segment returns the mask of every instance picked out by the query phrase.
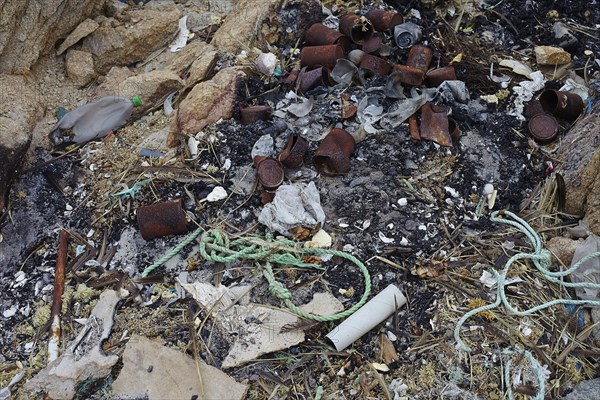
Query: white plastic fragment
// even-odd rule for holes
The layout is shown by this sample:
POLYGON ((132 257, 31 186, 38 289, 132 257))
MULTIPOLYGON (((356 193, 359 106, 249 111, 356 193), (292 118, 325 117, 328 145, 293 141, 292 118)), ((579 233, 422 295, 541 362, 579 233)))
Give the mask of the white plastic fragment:
POLYGON ((589 95, 589 88, 584 85, 578 83, 574 80, 570 78, 566 79, 564 85, 558 91, 565 91, 577 94, 583 99, 584 103, 588 101, 589 95))
POLYGON ((521 120, 525 120, 525 118, 522 114, 524 108, 524 104, 532 99, 535 93, 544 88, 545 80, 542 71, 537 71, 530 74, 529 78, 533 81, 523 81, 513 88, 513 90, 517 96, 514 103, 514 109, 509 110, 508 114, 516 117, 521 120))
POLYGON ((406 297, 395 285, 391 284, 373 298, 357 311, 345 320, 330 332, 326 336, 334 345, 339 352, 350 346, 355 341, 386 319, 400 307, 406 303, 406 297))
POLYGON ((174 92, 167 96, 165 100, 163 107, 163 114, 166 116, 171 116, 174 111, 174 110, 172 106, 172 100, 176 92, 174 92))
MULTIPOLYGON (((572 282, 581 283, 591 283, 600 284, 600 257, 595 257, 583 263, 582 263, 580 267, 571 273, 570 277, 572 282)), ((585 257, 595 252, 600 252, 600 237, 592 233, 587 238, 583 243, 578 246, 575 252, 570 266, 572 267, 585 257)), ((586 288, 576 287, 575 292, 577 297, 584 300, 597 300, 599 289, 595 288, 586 288)))
POLYGON ((325 215, 320 203, 320 195, 313 181, 308 184, 297 183, 289 185, 283 185, 278 188, 272 202, 267 204, 260 213, 258 220, 272 231, 276 231, 288 237, 292 236, 289 232, 289 230, 299 226, 312 228, 324 223, 325 219, 325 215))
POLYGON ((406 206, 408 202, 406 198, 401 198, 397 201, 400 206, 406 206))
POLYGON ((376 370, 382 372, 389 372, 390 370, 390 369, 386 364, 380 363, 374 363, 376 362, 370 364, 376 370))
POLYGON ((186 46, 189 33, 191 33, 187 27, 187 16, 184 16, 179 19, 179 31, 177 37, 171 46, 170 49, 171 52, 177 52, 186 46))
POLYGON ((290 113, 297 117, 303 117, 309 114, 313 108, 314 100, 312 96, 308 99, 301 97, 300 98, 302 101, 299 103, 293 103, 285 109, 290 113))
POLYGON ((395 239, 386 237, 380 230, 378 233, 379 240, 380 239, 383 243, 388 244, 394 243, 395 239))
POLYGON ((259 72, 266 76, 272 76, 277 66, 279 60, 278 60, 276 55, 272 53, 261 53, 257 58, 255 62, 256 67, 259 72))
POLYGON ((217 186, 207 195, 206 200, 209 202, 214 202, 222 200, 227 198, 228 194, 224 188, 220 186, 217 186))
POLYGON ((510 59, 504 59, 499 62, 499 65, 509 68, 511 68, 514 73, 524 76, 531 79, 531 75, 533 72, 531 68, 524 64, 518 61, 510 59))

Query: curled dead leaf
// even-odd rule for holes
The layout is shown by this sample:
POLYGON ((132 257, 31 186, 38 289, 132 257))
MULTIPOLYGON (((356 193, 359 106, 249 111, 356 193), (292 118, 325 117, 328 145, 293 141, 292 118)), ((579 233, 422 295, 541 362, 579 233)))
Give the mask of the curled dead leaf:
POLYGON ((448 266, 447 262, 434 260, 430 260, 427 264, 423 265, 415 266, 411 271, 412 274, 420 277, 421 278, 433 278, 441 276, 446 270, 448 266))

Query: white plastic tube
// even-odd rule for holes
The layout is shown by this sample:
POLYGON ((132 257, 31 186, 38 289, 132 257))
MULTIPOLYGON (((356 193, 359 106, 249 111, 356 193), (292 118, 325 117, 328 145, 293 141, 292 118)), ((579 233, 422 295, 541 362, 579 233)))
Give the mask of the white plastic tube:
POLYGON ((330 332, 326 336, 334 345, 339 352, 350 346, 355 341, 386 319, 398 308, 402 306, 407 302, 406 297, 395 285, 391 284, 373 298, 357 311, 345 320, 330 332))

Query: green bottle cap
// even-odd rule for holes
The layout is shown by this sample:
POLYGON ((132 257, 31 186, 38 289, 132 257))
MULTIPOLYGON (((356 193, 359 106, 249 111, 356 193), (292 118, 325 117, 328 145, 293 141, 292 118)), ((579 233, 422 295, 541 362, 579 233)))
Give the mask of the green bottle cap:
POLYGON ((140 96, 134 96, 131 98, 132 104, 133 102, 134 107, 140 107, 142 104, 142 100, 140 96))

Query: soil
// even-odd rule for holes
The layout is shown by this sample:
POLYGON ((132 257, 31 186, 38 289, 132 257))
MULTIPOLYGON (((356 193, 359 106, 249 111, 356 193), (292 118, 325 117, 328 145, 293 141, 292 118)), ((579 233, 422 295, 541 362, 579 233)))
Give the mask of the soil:
MULTIPOLYGON (((73 288, 82 283, 99 291, 112 287, 126 287, 131 294, 119 309, 111 337, 104 346, 107 352, 121 353, 126 342, 123 337, 137 333, 150 337, 160 336, 173 347, 194 354, 189 327, 196 318, 204 319, 207 313, 189 299, 174 297, 175 278, 188 271, 190 281, 219 279, 218 266, 200 259, 195 242, 183 248, 179 255, 153 273, 151 283, 139 278, 144 269, 183 240, 181 235, 144 241, 139 234, 134 210, 157 201, 181 198, 190 218, 189 229, 219 227, 229 232, 265 235, 265 228, 257 224, 262 189, 250 179, 251 193, 235 194, 240 169, 253 173, 250 152, 257 139, 265 133, 273 135, 279 153, 291 133, 310 137, 310 149, 300 170, 287 171, 286 183, 315 181, 326 217, 323 227, 332 237, 336 249, 344 249, 365 262, 372 276, 372 292, 376 294, 392 283, 398 286, 410 301, 392 317, 357 341, 349 352, 335 352, 324 336, 335 324, 322 323, 306 331, 306 342, 226 372, 251 386, 247 398, 313 397, 317 387, 325 388, 324 398, 382 398, 386 395, 369 363, 382 362, 377 336, 382 333, 391 338, 398 356, 384 380, 388 383, 395 379, 407 385, 408 397, 418 399, 436 398, 450 382, 459 389, 455 398, 498 398, 502 396, 501 358, 496 356, 501 345, 516 340, 496 338, 466 360, 455 351, 451 330, 466 308, 460 284, 470 296, 494 301, 478 282, 484 264, 501 266, 504 259, 498 244, 508 240, 523 243, 523 236, 508 236, 485 216, 477 219, 476 211, 485 183, 492 183, 499 193, 495 208, 520 212, 523 202, 534 195, 534 188, 546 179, 552 148, 542 150, 528 138, 524 123, 506 113, 515 95, 495 106, 483 103, 479 113, 451 102, 447 104, 463 135, 450 149, 428 142, 412 143, 405 123, 393 132, 382 130, 361 140, 352 156, 350 173, 340 177, 317 176, 310 160, 323 131, 337 124, 353 132, 359 125, 353 119, 340 124, 340 90, 317 88, 305 95, 316 101, 309 115, 243 125, 234 119, 208 126, 200 140, 199 157, 190 161, 184 152, 167 162, 138 155, 146 137, 166 132, 171 121, 158 110, 125 127, 111 137, 84 146, 47 165, 43 164, 61 153, 48 150, 44 134, 55 120, 54 110, 60 106, 71 109, 87 101, 91 89, 79 90, 69 85, 59 64, 50 58, 39 65, 40 86, 48 95, 46 116, 37 126, 29 164, 13 191, 11 213, 0 220, 5 263, 0 273, 1 311, 16 310, 13 316, 5 317, 0 338, 0 388, 19 362, 26 366, 29 377, 43 366, 47 325, 44 314, 50 304, 59 228, 71 232, 67 286, 73 288), (111 195, 149 177, 154 179, 131 199, 120 199, 111 195), (218 185, 231 194, 226 201, 213 203, 201 201, 218 185), (433 276, 421 276, 419 267, 432 272, 433 276), (442 265, 440 274, 433 266, 442 265)), ((600 55, 600 10, 591 3, 572 1, 510 1, 501 2, 465 19, 457 33, 429 8, 420 8, 425 41, 434 50, 434 60, 445 66, 461 51, 464 59, 455 66, 474 99, 501 89, 488 79, 490 57, 533 57, 532 44, 557 45, 561 42, 552 36, 552 24, 560 20, 572 28, 576 41, 567 48, 573 56, 573 70, 580 76, 598 77, 600 65, 584 54, 585 49, 600 55)), ((297 272, 281 275, 283 285, 293 289, 295 304, 307 303, 315 292, 329 291, 348 307, 359 300, 365 287, 358 269, 335 258, 325 263, 327 270, 320 276, 312 272, 297 272)), ((251 294, 252 302, 279 306, 251 262, 226 265, 221 284, 257 283, 251 294)), ((277 107, 290 89, 276 79, 251 78, 238 100, 277 107)), ((208 320, 198 336, 202 343, 197 355, 218 368, 228 352, 231 340, 208 320)), ((65 302, 63 340, 74 337, 79 326, 73 320, 86 317, 98 294, 65 302)), ((121 366, 117 365, 108 379, 82 385, 77 398, 102 398, 121 366)), ((352 86, 345 93, 360 100, 366 91, 383 84, 381 77, 372 76, 362 87, 352 86)), ((551 378, 561 382, 551 394, 555 397, 570 389, 578 376, 554 373, 551 378)), ((590 365, 597 355, 582 360, 578 378, 599 376, 590 365)), ((509 90, 525 78, 502 69, 511 79, 509 90)), ((406 53, 398 52, 389 57, 396 62, 405 62, 406 53)), ((573 221, 564 218, 555 224, 565 225, 573 221)), ((497 323, 491 330, 501 331, 504 327, 497 323)), ((493 325, 478 317, 477 324, 493 325)), ((223 59, 219 68, 234 62, 223 59)))

